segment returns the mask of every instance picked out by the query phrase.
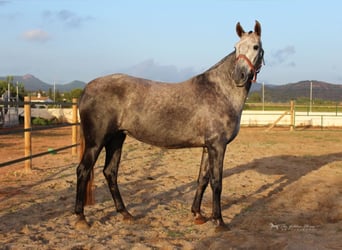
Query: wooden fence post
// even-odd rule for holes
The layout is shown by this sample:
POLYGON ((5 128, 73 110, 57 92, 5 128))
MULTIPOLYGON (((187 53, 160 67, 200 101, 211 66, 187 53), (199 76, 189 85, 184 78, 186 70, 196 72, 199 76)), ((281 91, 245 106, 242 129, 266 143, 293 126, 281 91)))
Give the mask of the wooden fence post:
MULTIPOLYGON (((72 125, 72 145, 78 144, 77 143, 77 127, 76 123, 78 122, 78 111, 77 102, 77 98, 73 98, 72 101, 72 123, 74 123, 74 125, 72 125)), ((72 147, 72 156, 76 156, 77 154, 77 147, 75 146, 76 147, 72 147)))
MULTIPOLYGON (((25 157, 28 157, 32 155, 31 135, 31 130, 30 132, 31 126, 31 100, 30 96, 25 96, 24 99, 24 130, 25 128, 24 137, 24 143, 25 157)), ((26 170, 28 172, 32 170, 32 158, 25 160, 25 172, 26 170)))
POLYGON ((291 116, 290 123, 290 131, 293 131, 294 129, 294 117, 295 119, 294 114, 294 102, 295 101, 291 100, 290 105, 290 118, 291 116))

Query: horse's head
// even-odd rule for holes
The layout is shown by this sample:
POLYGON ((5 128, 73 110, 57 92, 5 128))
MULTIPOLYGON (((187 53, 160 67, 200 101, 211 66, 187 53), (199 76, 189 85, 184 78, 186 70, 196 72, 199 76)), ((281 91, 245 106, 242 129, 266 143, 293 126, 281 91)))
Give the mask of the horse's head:
POLYGON ((255 82, 257 74, 262 66, 263 60, 264 51, 262 47, 261 38, 261 28, 260 24, 257 20, 253 31, 246 33, 240 24, 241 23, 237 23, 236 28, 237 35, 240 37, 240 41, 235 45, 236 60, 235 65, 232 76, 238 87, 239 86, 243 86, 249 81, 255 82))

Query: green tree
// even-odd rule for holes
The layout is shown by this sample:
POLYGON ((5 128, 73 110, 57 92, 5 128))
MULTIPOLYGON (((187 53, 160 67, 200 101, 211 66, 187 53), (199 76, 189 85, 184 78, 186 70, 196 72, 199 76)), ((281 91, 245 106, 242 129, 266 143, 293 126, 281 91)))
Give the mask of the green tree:
POLYGON ((75 98, 79 99, 82 93, 83 89, 77 88, 78 89, 73 89, 71 92, 71 98, 75 98))
POLYGON ((8 83, 6 81, 2 80, 0 80, 0 95, 2 95, 8 88, 8 83))
POLYGON ((13 80, 14 80, 13 76, 7 76, 6 79, 7 83, 12 84, 13 84, 13 80))
POLYGON ((55 101, 58 102, 62 102, 63 101, 63 97, 59 90, 56 90, 55 95, 55 101))
POLYGON ((69 92, 65 92, 64 94, 64 98, 66 101, 67 102, 71 102, 73 98, 75 98, 79 99, 83 90, 83 89, 76 88, 78 89, 74 89, 69 92))
POLYGON ((256 92, 252 92, 248 97, 248 102, 251 103, 259 103, 263 100, 260 99, 262 99, 260 95, 260 93, 256 92))
POLYGON ((53 96, 52 88, 49 88, 48 92, 48 96, 52 101, 54 97, 53 96))
POLYGON ((11 97, 16 97, 17 91, 18 88, 18 92, 19 100, 23 100, 25 95, 27 94, 24 88, 24 87, 23 83, 19 83, 19 82, 14 84, 13 81, 13 77, 11 76, 9 76, 5 79, 7 80, 0 80, 0 96, 6 91, 8 90, 8 86, 9 84, 10 88, 11 97))

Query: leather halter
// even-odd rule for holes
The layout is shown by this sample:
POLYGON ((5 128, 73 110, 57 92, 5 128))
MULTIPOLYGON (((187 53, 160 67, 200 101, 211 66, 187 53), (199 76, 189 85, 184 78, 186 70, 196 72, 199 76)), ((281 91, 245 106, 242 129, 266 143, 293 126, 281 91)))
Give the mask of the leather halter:
POLYGON ((242 54, 239 54, 236 59, 237 62, 240 59, 244 59, 247 63, 249 67, 252 71, 254 76, 253 75, 252 83, 255 83, 257 78, 257 74, 259 73, 263 63, 264 63, 263 56, 264 55, 260 55, 262 56, 262 61, 258 66, 256 69, 255 67, 246 55, 242 54))

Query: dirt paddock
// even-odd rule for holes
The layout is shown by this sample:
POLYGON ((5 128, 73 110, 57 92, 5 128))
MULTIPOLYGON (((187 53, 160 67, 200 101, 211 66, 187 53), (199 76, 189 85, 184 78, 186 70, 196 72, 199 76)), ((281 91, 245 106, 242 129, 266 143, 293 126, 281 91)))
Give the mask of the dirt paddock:
MULTIPOLYGON (((86 207, 85 214, 92 227, 85 231, 74 228, 76 218, 73 213, 76 183, 75 172, 79 157, 71 156, 71 150, 61 151, 55 154, 33 159, 33 170, 28 173, 22 170, 24 163, 6 167, 0 169, 0 249, 342 249, 342 131, 307 131, 303 130, 291 132, 280 128, 266 133, 264 128, 242 128, 236 140, 229 145, 225 156, 222 202, 222 211, 225 222, 230 225, 230 231, 216 232, 214 225, 210 221, 202 225, 195 225, 190 210, 194 196, 199 165, 201 157, 201 149, 166 150, 150 146, 128 138, 125 145, 119 176, 119 186, 128 210, 137 217, 134 223, 124 222, 116 212, 102 173, 104 154, 100 156, 95 169, 95 205, 86 207)), ((38 152, 71 144, 70 129, 64 129, 33 134, 33 150, 38 152)), ((21 157, 23 150, 23 137, 15 135, 0 137, 0 162, 21 157)), ((209 187, 205 194, 202 209, 208 217, 211 212, 211 191, 209 187)))

